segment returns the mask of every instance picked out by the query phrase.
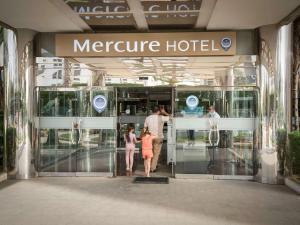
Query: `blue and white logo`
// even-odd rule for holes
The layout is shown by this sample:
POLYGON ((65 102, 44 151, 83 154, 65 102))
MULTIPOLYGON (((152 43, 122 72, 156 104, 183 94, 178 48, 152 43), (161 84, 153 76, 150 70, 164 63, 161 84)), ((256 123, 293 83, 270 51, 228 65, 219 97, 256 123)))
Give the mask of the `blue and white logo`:
POLYGON ((108 102, 106 97, 103 95, 98 95, 94 97, 93 100, 93 106, 95 110, 99 113, 101 113, 106 109, 107 105, 108 102))
POLYGON ((232 41, 230 37, 226 37, 222 39, 221 42, 221 46, 225 51, 229 50, 232 45, 232 41))
POLYGON ((194 109, 198 106, 199 102, 199 100, 196 96, 192 95, 191 95, 187 97, 186 101, 186 105, 187 105, 189 109, 193 110, 194 109))

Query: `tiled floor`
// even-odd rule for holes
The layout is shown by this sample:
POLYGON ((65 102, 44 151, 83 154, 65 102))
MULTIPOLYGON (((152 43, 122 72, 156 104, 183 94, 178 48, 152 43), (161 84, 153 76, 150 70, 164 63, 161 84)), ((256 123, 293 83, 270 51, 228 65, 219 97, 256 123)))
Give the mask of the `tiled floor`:
POLYGON ((171 179, 170 184, 134 184, 131 177, 111 178, 75 178, 61 178, 40 178, 24 181, 7 181, 0 184, 0 225, 7 225, 87 225, 91 224, 112 225, 122 224, 137 225, 159 224, 166 225, 234 225, 238 224, 245 225, 300 225, 300 196, 291 191, 285 186, 260 184, 255 182, 241 181, 235 181, 183 179, 171 179))

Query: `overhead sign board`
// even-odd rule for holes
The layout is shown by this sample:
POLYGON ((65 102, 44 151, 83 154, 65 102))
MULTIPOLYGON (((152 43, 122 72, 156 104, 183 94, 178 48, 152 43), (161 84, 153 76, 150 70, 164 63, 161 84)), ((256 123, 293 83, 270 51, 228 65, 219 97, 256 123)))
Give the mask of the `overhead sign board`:
POLYGON ((61 57, 121 57, 144 56, 153 56, 157 57, 168 56, 217 56, 236 55, 236 32, 186 32, 184 33, 130 33, 96 34, 56 34, 56 56, 61 57))
MULTIPOLYGON (((130 8, 126 2, 116 2, 94 1, 73 1, 67 1, 67 3, 76 13, 80 14, 85 21, 91 26, 114 25, 118 24, 127 25, 132 25, 134 22, 131 14, 121 14, 125 12, 130 12, 130 8), (100 13, 94 16, 93 13, 100 13)), ((147 22, 151 25, 158 25, 174 23, 176 21, 177 24, 192 24, 198 16, 201 5, 201 1, 140 1, 143 8, 147 22), (166 13, 154 13, 156 12, 160 12, 162 11, 166 13)))

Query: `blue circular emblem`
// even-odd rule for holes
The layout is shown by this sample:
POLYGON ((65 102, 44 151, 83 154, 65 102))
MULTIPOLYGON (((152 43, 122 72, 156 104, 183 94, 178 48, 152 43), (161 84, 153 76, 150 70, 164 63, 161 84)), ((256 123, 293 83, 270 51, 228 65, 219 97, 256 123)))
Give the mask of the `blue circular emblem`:
POLYGON ((221 40, 221 44, 222 48, 226 51, 231 47, 232 43, 232 41, 230 37, 226 37, 221 40))
POLYGON ((95 110, 99 113, 103 112, 106 109, 108 101, 107 100, 106 96, 102 95, 98 95, 94 97, 93 100, 93 106, 95 110))
POLYGON ((197 107, 199 103, 199 99, 195 96, 193 95, 191 95, 187 97, 186 101, 186 105, 187 105, 190 110, 191 108, 191 110, 196 108, 197 107))

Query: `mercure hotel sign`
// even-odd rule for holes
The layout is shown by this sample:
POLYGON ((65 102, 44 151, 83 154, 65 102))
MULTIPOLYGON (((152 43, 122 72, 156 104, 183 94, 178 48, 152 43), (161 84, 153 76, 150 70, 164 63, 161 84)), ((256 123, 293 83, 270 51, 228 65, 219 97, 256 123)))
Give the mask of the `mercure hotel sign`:
POLYGON ((168 56, 228 56, 236 54, 236 32, 186 32, 184 33, 125 33, 101 34, 57 34, 55 38, 56 52, 56 56, 61 57, 119 57, 142 56, 153 56, 157 57, 168 56))

